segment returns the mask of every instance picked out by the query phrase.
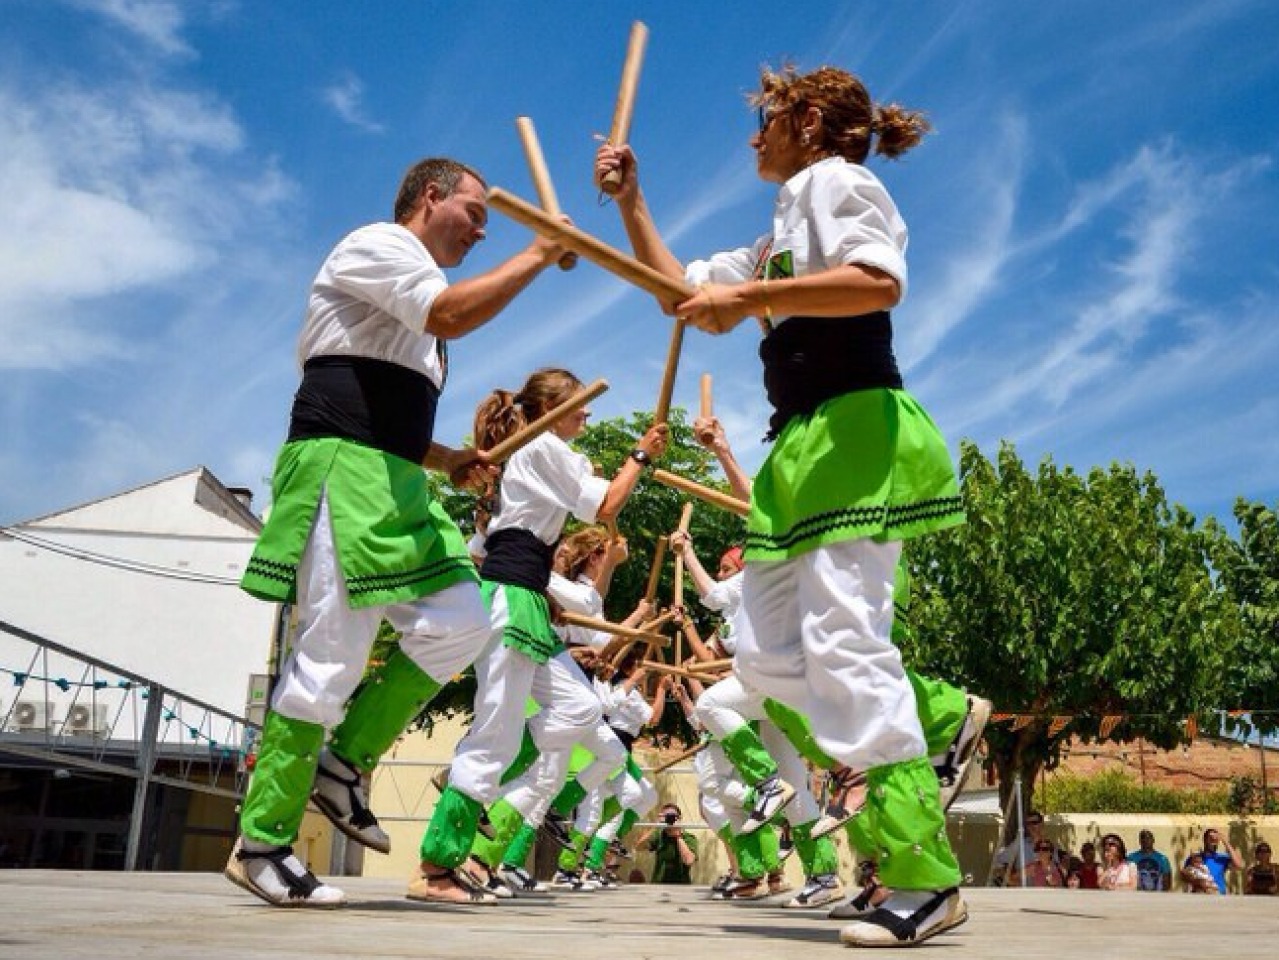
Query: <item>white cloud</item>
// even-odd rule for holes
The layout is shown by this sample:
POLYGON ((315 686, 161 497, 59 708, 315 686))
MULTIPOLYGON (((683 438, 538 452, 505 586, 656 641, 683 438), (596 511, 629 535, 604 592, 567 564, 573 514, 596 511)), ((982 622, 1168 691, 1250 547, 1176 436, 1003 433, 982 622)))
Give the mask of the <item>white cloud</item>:
POLYGON ((364 100, 365 88, 363 81, 352 73, 346 72, 337 81, 322 90, 321 95, 324 102, 345 122, 359 129, 372 133, 381 133, 384 129, 382 124, 374 121, 367 116, 364 100))
POLYGON ((161 53, 172 55, 190 55, 194 52, 181 35, 185 22, 182 5, 174 0, 69 0, 70 4, 79 9, 102 16, 144 40, 161 53))
POLYGON ((980 153, 976 167, 959 179, 968 184, 964 196, 981 199, 981 211, 969 209, 961 212, 963 244, 951 254, 939 280, 910 305, 913 311, 911 323, 899 334, 901 360, 908 369, 928 359, 951 331, 968 321, 991 294, 1000 290, 1005 274, 1016 216, 1022 170, 1029 146, 1025 118, 1008 113, 996 126, 991 148, 980 153))
POLYGON ((106 88, 68 83, 49 90, 27 90, 14 85, 0 86, 0 140, 7 148, 0 156, 0 297, 7 348, 0 367, 64 368, 132 354, 125 330, 135 319, 136 304, 116 323, 101 322, 110 297, 132 297, 170 287, 224 257, 222 246, 243 218, 260 216, 289 193, 289 183, 270 165, 241 174, 232 170, 245 138, 227 107, 200 94, 129 84, 106 88))

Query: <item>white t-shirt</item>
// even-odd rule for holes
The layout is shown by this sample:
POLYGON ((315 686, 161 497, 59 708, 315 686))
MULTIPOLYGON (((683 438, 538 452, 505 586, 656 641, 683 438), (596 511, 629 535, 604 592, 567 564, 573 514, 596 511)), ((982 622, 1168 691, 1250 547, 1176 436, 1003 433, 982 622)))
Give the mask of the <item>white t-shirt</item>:
POLYGON ((722 614, 723 619, 716 637, 724 651, 731 656, 735 655, 737 646, 737 633, 733 623, 742 605, 743 572, 739 572, 724 580, 718 581, 700 599, 703 605, 722 614))
POLYGON ((426 319, 435 297, 448 286, 445 276, 421 242, 406 227, 390 223, 377 223, 357 229, 342 240, 329 255, 313 282, 298 348, 299 364, 318 356, 358 356, 392 362, 427 375, 437 387, 443 388, 444 373, 436 338, 425 330, 426 319))
POLYGON ((592 523, 609 487, 609 481, 596 476, 589 458, 572 450, 565 441, 552 433, 545 432, 512 455, 504 466, 500 484, 500 501, 498 511, 490 520, 487 530, 489 536, 502 529, 517 528, 532 532, 548 545, 556 543, 570 514, 587 523, 592 523))
MULTIPOLYGON (((761 259, 768 250, 772 260, 789 256, 793 276, 801 277, 819 273, 844 265, 855 264, 879 268, 897 280, 903 300, 907 289, 906 249, 909 233, 890 195, 879 179, 865 167, 834 156, 817 162, 794 175, 781 187, 774 206, 772 234, 761 237, 751 246, 719 253, 706 260, 690 262, 685 271, 689 285, 710 282, 733 284, 754 279, 761 259)), ((788 318, 773 315, 774 327, 788 318)))
POLYGON ((651 706, 637 689, 625 690, 623 684, 612 685, 597 678, 594 681, 595 690, 602 704, 610 726, 620 729, 637 737, 645 725, 650 721, 653 711, 651 706))

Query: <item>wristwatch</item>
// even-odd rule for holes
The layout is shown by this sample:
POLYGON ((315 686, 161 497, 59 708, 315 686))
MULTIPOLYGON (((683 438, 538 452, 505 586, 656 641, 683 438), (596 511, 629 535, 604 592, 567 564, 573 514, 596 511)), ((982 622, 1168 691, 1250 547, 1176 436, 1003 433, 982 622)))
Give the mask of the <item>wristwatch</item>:
POLYGON ((652 466, 652 459, 648 453, 641 448, 635 448, 629 454, 630 458, 644 468, 652 466))

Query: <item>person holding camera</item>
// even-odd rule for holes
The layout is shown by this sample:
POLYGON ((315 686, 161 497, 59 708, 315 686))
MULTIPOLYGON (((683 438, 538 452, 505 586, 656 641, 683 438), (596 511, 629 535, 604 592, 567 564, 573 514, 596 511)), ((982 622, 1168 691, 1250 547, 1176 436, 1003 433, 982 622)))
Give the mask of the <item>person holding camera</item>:
POLYGON ((696 838, 681 826, 682 812, 676 804, 668 803, 662 806, 660 818, 664 825, 661 830, 655 833, 651 829, 642 835, 637 847, 642 846, 654 854, 654 864, 651 882, 657 884, 691 884, 691 868, 697 859, 698 847, 696 838))

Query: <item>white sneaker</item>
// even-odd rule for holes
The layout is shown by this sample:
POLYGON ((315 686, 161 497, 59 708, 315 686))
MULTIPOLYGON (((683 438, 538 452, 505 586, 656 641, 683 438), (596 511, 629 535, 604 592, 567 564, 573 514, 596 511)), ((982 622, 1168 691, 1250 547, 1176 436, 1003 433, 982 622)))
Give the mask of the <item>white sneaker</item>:
POLYGON ((596 885, 588 882, 577 872, 560 869, 555 874, 550 883, 550 889, 563 890, 574 892, 591 892, 598 889, 596 885))
POLYGON ((363 789, 361 773, 325 748, 321 755, 310 799, 330 821, 347 837, 379 853, 389 853, 391 846, 390 838, 381 828, 376 818, 368 808, 363 789))
POLYGON ((531 894, 539 894, 549 892, 549 886, 537 880, 521 867, 504 864, 499 867, 498 874, 501 878, 514 892, 517 896, 531 894))
POLYGON ((291 846, 274 847, 259 851, 245 851, 242 837, 236 841, 224 871, 227 879, 270 904, 285 907, 335 908, 346 902, 345 894, 339 889, 321 882, 295 857, 291 846))
POLYGON ((810 908, 823 906, 843 897, 843 887, 838 875, 834 873, 809 876, 797 895, 783 906, 790 908, 810 908))
POLYGON ((606 872, 594 870, 588 870, 584 877, 584 882, 595 884, 596 889, 617 889, 619 885, 616 881, 609 876, 606 872))
POLYGON ((915 945, 962 924, 968 919, 967 909, 958 889, 954 887, 937 891, 894 891, 882 905, 864 918, 844 927, 840 934, 841 942, 850 946, 885 947, 915 945))
POLYGON ((970 763, 973 758, 992 710, 991 702, 983 698, 969 695, 968 700, 968 712, 958 733, 945 754, 932 758, 932 764, 937 775, 940 787, 940 798, 943 811, 948 810, 962 790, 970 763))
POLYGON ((794 797, 796 792, 794 787, 774 775, 755 786, 754 791, 755 798, 753 807, 739 832, 743 834, 752 833, 773 820, 794 797))

